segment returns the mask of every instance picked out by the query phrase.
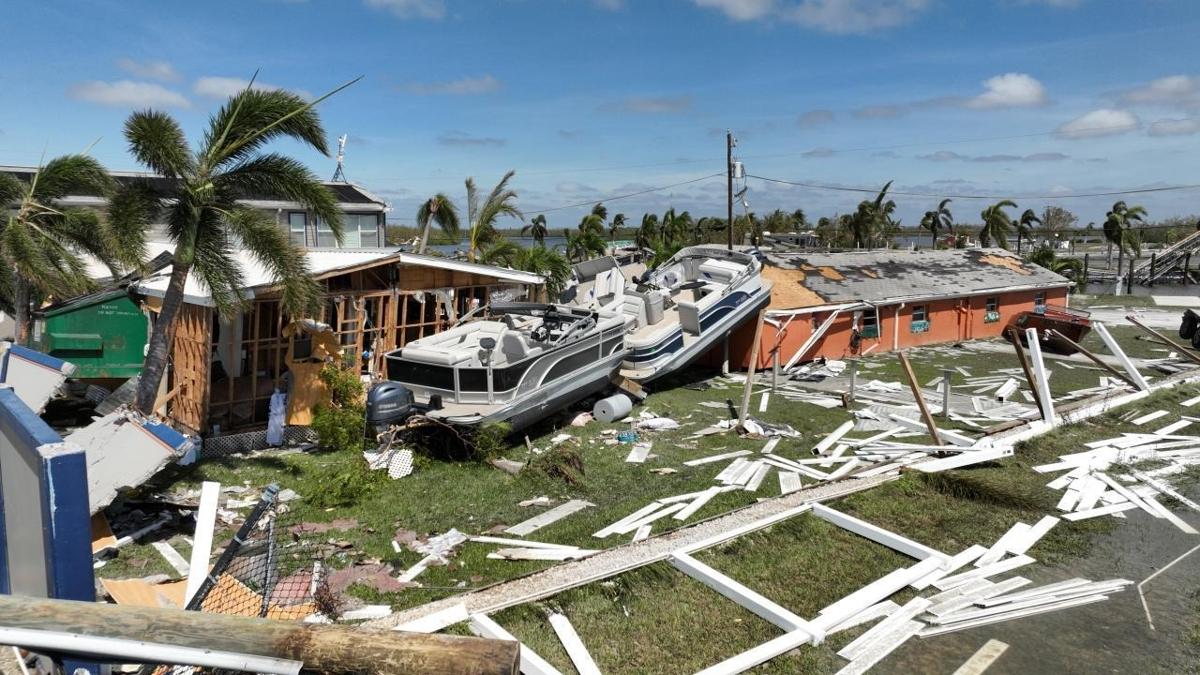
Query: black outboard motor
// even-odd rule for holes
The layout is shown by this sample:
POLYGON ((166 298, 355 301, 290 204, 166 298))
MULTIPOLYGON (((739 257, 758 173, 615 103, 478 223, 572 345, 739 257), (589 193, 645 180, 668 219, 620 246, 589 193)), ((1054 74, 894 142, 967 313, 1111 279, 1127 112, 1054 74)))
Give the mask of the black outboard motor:
POLYGON ((1200 315, 1188 308, 1183 314, 1181 324, 1179 330, 1179 336, 1184 339, 1188 340, 1192 340, 1197 331, 1198 324, 1200 324, 1200 315))
POLYGON ((413 393, 399 382, 385 381, 372 386, 367 396, 366 409, 366 416, 368 427, 381 431, 392 425, 401 424, 413 415, 424 412, 426 408, 415 403, 413 393))

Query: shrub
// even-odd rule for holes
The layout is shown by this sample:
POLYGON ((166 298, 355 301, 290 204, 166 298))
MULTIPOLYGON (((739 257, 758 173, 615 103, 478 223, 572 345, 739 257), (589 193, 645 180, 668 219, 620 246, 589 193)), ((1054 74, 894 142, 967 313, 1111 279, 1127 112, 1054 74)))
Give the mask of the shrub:
POLYGON ((584 461, 581 454, 575 449, 562 444, 554 447, 533 459, 529 466, 534 469, 539 471, 551 478, 560 479, 569 484, 574 485, 579 483, 584 475, 584 461))
POLYGON ((317 406, 311 426, 322 448, 333 451, 362 451, 365 432, 365 407, 363 402, 364 392, 363 385, 356 372, 329 364, 322 369, 320 376, 322 381, 331 391, 331 403, 317 406))

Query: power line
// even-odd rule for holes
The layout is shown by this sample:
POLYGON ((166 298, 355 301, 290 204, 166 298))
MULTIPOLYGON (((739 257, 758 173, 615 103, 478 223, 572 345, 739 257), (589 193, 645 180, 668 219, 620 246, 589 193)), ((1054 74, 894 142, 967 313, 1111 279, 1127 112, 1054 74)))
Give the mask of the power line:
MULTIPOLYGON (((1044 195, 978 194, 933 193, 889 190, 887 194, 936 198, 946 198, 976 200, 1000 200, 1004 199, 1023 200, 1053 200, 1127 195, 1200 189, 1200 184, 1191 184, 1150 188, 1130 189, 1088 193, 1044 195)), ((879 189, 828 185, 779 179, 750 174, 748 177, 769 182, 795 186, 818 190, 878 194, 879 189)))
POLYGON ((717 177, 722 176, 722 173, 716 173, 664 186, 650 188, 636 192, 572 204, 564 205, 542 209, 530 212, 531 215, 543 214, 563 210, 593 205, 598 202, 606 203, 620 200, 691 184, 717 177))

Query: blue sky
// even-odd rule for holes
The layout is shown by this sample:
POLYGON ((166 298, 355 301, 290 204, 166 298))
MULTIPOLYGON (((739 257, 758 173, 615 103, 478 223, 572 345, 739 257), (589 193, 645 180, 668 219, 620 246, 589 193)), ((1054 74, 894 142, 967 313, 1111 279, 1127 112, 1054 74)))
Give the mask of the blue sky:
MULTIPOLYGON (((208 114, 257 69, 262 83, 317 95, 361 74, 365 79, 320 106, 330 137, 348 133, 346 175, 392 202, 391 220, 410 222, 420 200, 440 190, 461 201, 466 175, 489 187, 510 167, 526 213, 682 182, 724 171, 724 129, 739 137, 738 155, 752 175, 816 184, 871 187, 895 178, 897 190, 920 193, 1016 196, 1024 209, 1048 203, 1033 197, 1200 183, 1194 159, 1200 149, 1200 68, 1195 48, 1200 9, 1193 0, 218 0, 201 3, 107 0, 40 2, 24 0, 6 6, 7 33, 0 46, 4 106, 0 108, 0 164, 35 164, 40 157, 88 148, 112 169, 139 169, 125 149, 120 127, 129 111, 149 106, 169 110, 198 139, 208 114)), ((801 207, 813 217, 851 210, 862 195, 751 180, 746 198, 756 213, 801 207)), ((672 206, 699 215, 724 213, 724 180, 713 178, 608 204, 631 216, 672 206)), ((1200 212, 1200 190, 1133 195, 1155 218, 1200 212)), ((1100 221, 1113 196, 1056 200, 1088 221, 1100 221)), ((896 196, 903 222, 914 224, 936 196, 896 196)), ((326 178, 335 166, 328 158, 283 144, 326 178)), ((973 222, 985 203, 958 198, 954 205, 958 221, 973 222)), ((547 213, 552 227, 574 226, 583 209, 567 208, 547 213)))

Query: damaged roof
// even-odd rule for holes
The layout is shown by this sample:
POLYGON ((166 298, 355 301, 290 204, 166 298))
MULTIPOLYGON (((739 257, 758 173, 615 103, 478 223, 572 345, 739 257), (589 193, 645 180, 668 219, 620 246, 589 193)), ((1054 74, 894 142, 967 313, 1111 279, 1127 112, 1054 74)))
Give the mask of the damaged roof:
POLYGON ((916 299, 973 295, 991 291, 1064 287, 1073 284, 1069 279, 1027 261, 1004 249, 922 250, 888 249, 830 253, 769 253, 763 274, 774 282, 771 308, 786 309, 852 302, 887 303, 916 299))

